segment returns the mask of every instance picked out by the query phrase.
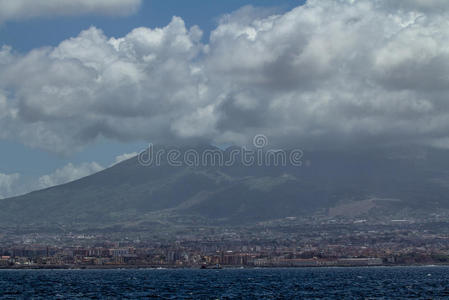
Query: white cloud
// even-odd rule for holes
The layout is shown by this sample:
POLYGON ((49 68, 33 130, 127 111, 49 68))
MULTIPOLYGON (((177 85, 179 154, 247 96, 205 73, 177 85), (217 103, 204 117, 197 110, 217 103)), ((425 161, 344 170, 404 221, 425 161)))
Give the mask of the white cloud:
MULTIPOLYGON (((105 168, 97 162, 92 162, 88 163, 83 163, 76 165, 70 163, 48 174, 36 178, 22 179, 19 173, 7 174, 0 173, 0 199, 17 196, 28 193, 32 191, 43 189, 71 182, 104 170, 105 168)), ((108 166, 111 167, 115 165, 138 155, 137 151, 132 153, 126 153, 116 156, 113 163, 108 166)))
POLYGON ((13 193, 14 185, 16 184, 20 177, 20 175, 16 173, 14 174, 6 174, 0 173, 0 199, 11 196, 13 193))
POLYGON ((0 73, 0 87, 14 91, 9 100, 11 109, 16 109, 17 115, 4 117, 2 123, 18 123, 13 131, 25 144, 59 152, 71 151, 96 138, 100 135, 111 138, 132 139, 143 136, 151 136, 158 132, 163 136, 161 129, 169 127, 173 119, 179 118, 186 111, 194 109, 199 100, 197 84, 201 79, 201 74, 195 74, 190 63, 201 49, 200 39, 202 34, 196 26, 187 31, 181 18, 174 18, 167 27, 157 29, 137 28, 124 37, 108 39, 99 29, 91 28, 83 32, 77 37, 63 42, 56 48, 37 49, 24 56, 14 56, 8 48, 4 48, 0 56, 5 58, 0 73))
POLYGON ((127 153, 120 155, 116 157, 114 163, 111 165, 115 165, 119 163, 129 159, 137 156, 138 154, 137 152, 133 152, 131 153, 127 153))
POLYGON ((62 168, 58 169, 52 173, 47 175, 41 176, 38 180, 37 188, 41 189, 58 185, 63 184, 85 177, 103 170, 104 168, 96 162, 90 163, 84 163, 77 166, 70 163, 62 168))
MULTIPOLYGON (((6 46, 0 52, 0 100, 0 137, 14 138, 27 145, 57 152, 75 151, 101 136, 122 141, 145 140, 155 143, 205 141, 217 144, 248 143, 255 134, 263 133, 278 144, 295 144, 307 147, 353 146, 358 145, 368 146, 386 143, 417 143, 434 144, 449 137, 449 106, 446 99, 449 86, 449 33, 448 14, 445 9, 423 9, 423 1, 411 1, 408 9, 397 9, 391 1, 309 0, 306 4, 284 14, 263 16, 247 7, 221 19, 206 45, 201 44, 201 31, 198 27, 186 28, 182 18, 175 17, 165 28, 136 28, 124 37, 106 37, 101 30, 93 27, 53 48, 36 49, 24 55, 16 54, 6 46)), ((442 2, 432 0, 432 7, 437 8, 442 2)))
POLYGON ((18 20, 39 17, 49 17, 75 15, 93 14, 106 15, 128 15, 136 12, 141 4, 141 0, 71 0, 67 1, 55 0, 0 0, 0 23, 11 20, 18 20))

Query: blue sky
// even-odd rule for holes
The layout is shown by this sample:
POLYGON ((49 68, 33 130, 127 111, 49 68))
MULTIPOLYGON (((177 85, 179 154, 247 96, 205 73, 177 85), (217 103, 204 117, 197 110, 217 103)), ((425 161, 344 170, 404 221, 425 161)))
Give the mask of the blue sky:
POLYGON ((16 21, 10 21, 0 27, 0 38, 1 44, 11 45, 17 51, 28 51, 35 48, 45 46, 55 46, 65 39, 76 36, 83 30, 93 26, 101 28, 107 36, 121 36, 125 35, 135 28, 143 26, 152 28, 166 26, 174 16, 182 17, 188 27, 198 25, 205 33, 204 39, 208 37, 208 33, 216 27, 219 18, 224 14, 230 13, 244 6, 249 5, 271 9, 275 12, 284 12, 302 4, 303 0, 228 0, 224 1, 212 0, 191 0, 187 1, 171 0, 145 0, 137 13, 124 17, 98 16, 81 16, 45 17, 16 21))
MULTIPOLYGON (((180 16, 186 23, 187 28, 197 24, 204 32, 203 39, 208 39, 209 34, 217 25, 218 19, 224 14, 230 13, 246 5, 265 8, 277 13, 284 12, 300 4, 300 0, 252 0, 231 0, 221 1, 199 0, 184 1, 172 0, 144 0, 137 13, 126 16, 101 16, 93 14, 85 16, 48 16, 8 21, 0 26, 0 45, 10 45, 16 52, 26 53, 34 49, 46 46, 56 46, 62 41, 78 35, 81 31, 93 26, 103 30, 108 37, 120 37, 125 35, 135 28, 144 26, 150 28, 166 26, 171 20, 173 16, 180 16)), ((0 173, 9 174, 18 172, 21 176, 21 180, 27 181, 45 174, 49 173, 70 163, 77 165, 86 162, 96 162, 105 167, 113 162, 115 157, 124 153, 137 152, 145 147, 150 141, 136 141, 125 143, 115 140, 100 138, 99 140, 81 150, 68 155, 56 154, 48 151, 26 146, 19 142, 9 139, 0 140, 0 147, 2 155, 0 157, 0 173)))

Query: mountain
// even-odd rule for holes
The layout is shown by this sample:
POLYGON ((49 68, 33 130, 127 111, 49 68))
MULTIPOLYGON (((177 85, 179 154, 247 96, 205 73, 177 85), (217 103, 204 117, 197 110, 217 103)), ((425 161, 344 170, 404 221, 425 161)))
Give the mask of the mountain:
MULTIPOLYGON (((95 174, 73 182, 17 197, 1 200, 0 224, 39 226, 82 226, 92 228, 122 224, 159 224, 165 222, 196 224, 247 224, 289 217, 305 217, 318 216, 331 218, 340 217, 409 217, 443 212, 449 208, 449 151, 419 148, 414 150, 400 149, 353 151, 306 151, 301 158, 301 166, 295 166, 288 163, 284 166, 248 165, 243 163, 239 153, 235 163, 229 166, 206 164, 199 166, 172 166, 164 157, 159 165, 145 166, 135 157, 95 174)), ((241 148, 230 148, 223 151, 214 147, 177 148, 169 147, 158 147, 157 151, 169 152, 174 149, 184 157, 185 153, 193 150, 201 157, 207 152, 220 153, 226 161, 241 148)))

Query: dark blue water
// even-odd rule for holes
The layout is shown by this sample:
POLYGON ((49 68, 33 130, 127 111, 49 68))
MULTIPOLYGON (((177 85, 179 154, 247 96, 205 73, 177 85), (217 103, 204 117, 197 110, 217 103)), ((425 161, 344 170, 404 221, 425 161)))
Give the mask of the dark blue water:
POLYGON ((396 268, 315 268, 293 269, 246 269, 224 270, 54 270, 30 270, 0 271, 0 299, 35 298, 56 299, 79 298, 141 298, 190 299, 221 299, 242 298, 246 299, 313 298, 352 298, 361 299, 426 298, 438 299, 449 298, 449 267, 400 267, 396 268))

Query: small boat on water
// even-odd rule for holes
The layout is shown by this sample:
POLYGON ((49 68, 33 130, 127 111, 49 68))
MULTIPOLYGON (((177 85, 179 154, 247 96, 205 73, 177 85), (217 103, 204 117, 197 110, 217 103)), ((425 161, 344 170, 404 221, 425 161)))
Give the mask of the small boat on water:
POLYGON ((218 264, 214 265, 203 265, 202 264, 201 269, 221 269, 223 268, 219 265, 221 264, 218 264))

